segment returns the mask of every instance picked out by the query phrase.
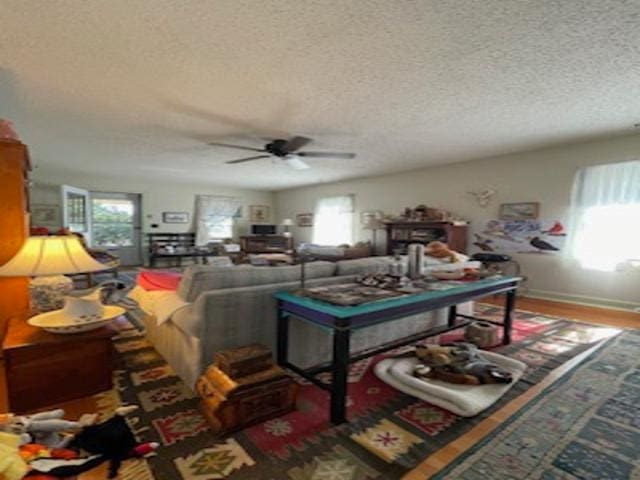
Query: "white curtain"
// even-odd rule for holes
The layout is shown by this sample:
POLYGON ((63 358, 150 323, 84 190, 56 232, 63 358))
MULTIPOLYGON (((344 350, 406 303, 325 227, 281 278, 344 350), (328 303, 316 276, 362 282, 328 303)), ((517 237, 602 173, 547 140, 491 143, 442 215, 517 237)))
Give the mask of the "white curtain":
POLYGON ((353 195, 347 195, 319 199, 317 203, 314 216, 313 239, 313 243, 320 245, 334 245, 351 244, 353 239, 353 218, 354 204, 353 195))
POLYGON ((605 271, 611 271, 629 264, 631 260, 640 259, 640 161, 633 161, 583 168, 577 172, 573 188, 571 218, 567 252, 573 258, 579 261, 582 267, 605 271))
POLYGON ((239 198, 207 195, 196 195, 196 220, 197 224, 196 233, 196 245, 204 245, 212 240, 226 238, 232 236, 232 232, 233 218, 236 217, 241 206, 241 202, 239 198))

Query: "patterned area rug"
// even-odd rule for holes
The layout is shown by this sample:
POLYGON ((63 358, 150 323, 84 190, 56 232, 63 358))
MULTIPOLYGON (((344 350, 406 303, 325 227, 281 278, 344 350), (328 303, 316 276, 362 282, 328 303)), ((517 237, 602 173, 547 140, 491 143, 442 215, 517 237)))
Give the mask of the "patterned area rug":
MULTIPOLYGON (((378 380, 371 368, 382 356, 353 364, 349 378, 349 423, 333 428, 328 421, 328 395, 316 387, 302 382, 296 411, 242 431, 228 438, 218 439, 213 436, 198 408, 198 400, 136 329, 124 331, 115 342, 119 365, 115 378, 121 402, 141 405, 139 424, 150 427, 143 435, 144 440, 161 443, 157 456, 150 459, 148 464, 155 480, 208 480, 226 478, 237 480, 347 480, 397 479, 438 449, 464 434, 483 419, 542 379, 553 369, 599 342, 616 334, 616 330, 520 311, 515 314, 514 343, 495 350, 525 362, 529 366, 523 378, 493 407, 474 418, 463 418, 399 392, 378 380)), ((501 308, 477 305, 479 316, 501 318, 501 308)), ((429 341, 446 343, 460 338, 462 332, 452 332, 429 341)))
POLYGON ((564 376, 468 453, 434 478, 443 479, 544 479, 549 480, 598 479, 619 480, 640 478, 640 356, 640 331, 626 331, 593 354, 569 374, 564 376))

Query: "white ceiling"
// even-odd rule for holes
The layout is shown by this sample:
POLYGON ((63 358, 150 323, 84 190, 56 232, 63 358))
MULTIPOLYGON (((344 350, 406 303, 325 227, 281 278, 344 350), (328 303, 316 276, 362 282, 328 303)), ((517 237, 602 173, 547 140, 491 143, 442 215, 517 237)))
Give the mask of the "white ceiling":
POLYGON ((24 141, 28 143, 41 172, 63 169, 94 175, 124 175, 162 181, 193 182, 273 190, 302 185, 392 172, 628 132, 640 118, 640 2, 617 0, 428 0, 406 1, 374 0, 210 0, 2 0, 0 7, 0 117, 12 119, 24 141), (319 140, 307 148, 357 151, 355 161, 311 159, 312 170, 296 172, 270 160, 227 166, 224 162, 250 153, 206 146, 205 140, 234 141, 257 147, 262 143, 257 137, 283 133, 311 135, 319 140))

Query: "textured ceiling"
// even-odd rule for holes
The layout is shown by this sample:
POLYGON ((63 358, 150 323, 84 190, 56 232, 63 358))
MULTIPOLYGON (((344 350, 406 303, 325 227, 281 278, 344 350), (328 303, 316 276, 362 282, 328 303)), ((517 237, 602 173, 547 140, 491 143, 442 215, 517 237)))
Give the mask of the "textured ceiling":
POLYGON ((41 173, 62 168, 82 173, 213 184, 274 190, 295 186, 398 171, 628 132, 640 118, 640 1, 603 0, 435 0, 429 1, 347 0, 209 1, 199 0, 0 0, 0 117, 11 118, 30 147, 41 173), (225 161, 243 156, 244 152, 204 146, 205 140, 232 141, 259 146, 258 138, 284 132, 317 137, 314 149, 338 149, 358 152, 355 161, 311 159, 312 170, 294 171, 269 159, 241 165, 224 165, 225 161))

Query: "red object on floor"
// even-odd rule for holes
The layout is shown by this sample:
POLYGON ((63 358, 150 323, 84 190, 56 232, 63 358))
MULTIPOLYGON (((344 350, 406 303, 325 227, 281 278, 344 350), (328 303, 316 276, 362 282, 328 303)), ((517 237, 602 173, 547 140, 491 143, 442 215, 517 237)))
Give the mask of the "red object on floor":
POLYGON ((138 274, 137 281, 137 285, 148 291, 153 291, 162 290, 173 291, 177 290, 179 284, 182 278, 182 274, 175 272, 167 271, 143 270, 138 274))
POLYGON ((148 442, 139 445, 134 448, 132 454, 133 457, 143 457, 153 452, 158 449, 160 443, 154 442, 148 442))

